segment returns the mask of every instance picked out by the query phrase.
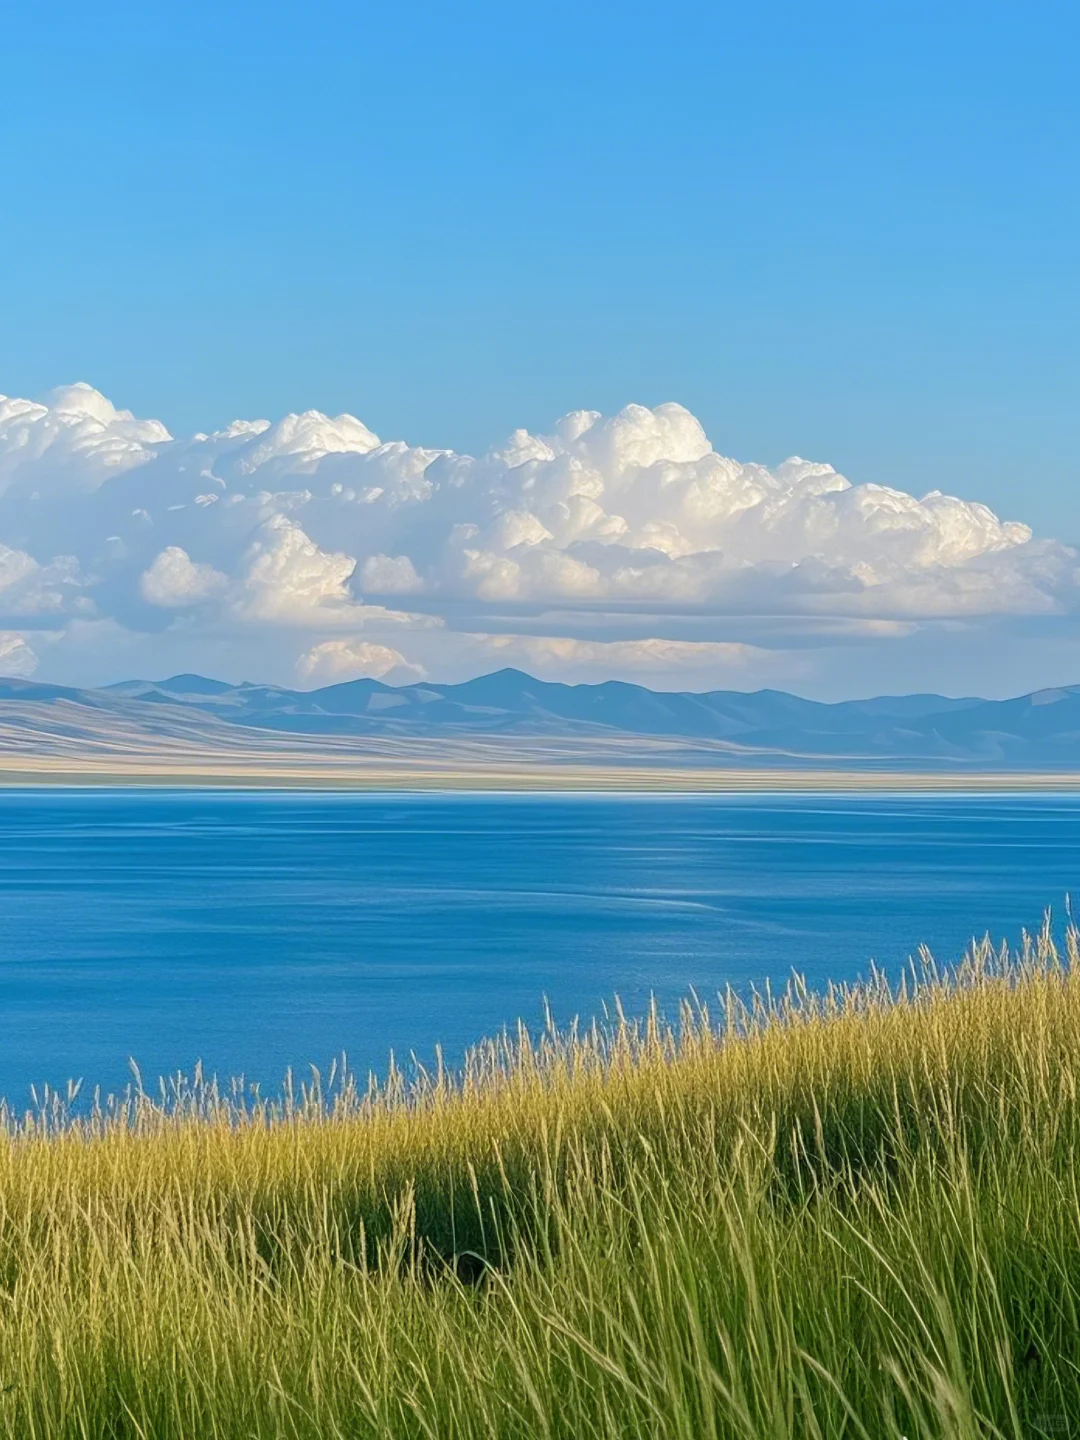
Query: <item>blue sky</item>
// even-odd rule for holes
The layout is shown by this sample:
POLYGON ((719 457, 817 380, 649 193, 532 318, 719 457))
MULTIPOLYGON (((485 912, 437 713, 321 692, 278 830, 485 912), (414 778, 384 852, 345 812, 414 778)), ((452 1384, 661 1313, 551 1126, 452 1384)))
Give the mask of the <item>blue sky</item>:
POLYGON ((25 7, 8 26, 0 121, 5 176, 0 261, 9 279, 0 318, 0 391, 27 395, 78 378, 178 432, 309 407, 356 412, 380 434, 477 451, 520 424, 539 430, 568 409, 678 400, 696 413, 723 452, 774 463, 792 452, 830 460, 853 478, 977 497, 1047 533, 1080 537, 1076 467, 1079 363, 1077 9, 1066 5, 902 4, 619 5, 107 3, 25 7))
POLYGON ((35 399, 78 379, 179 437, 309 409, 356 415, 380 437, 481 455, 520 426, 545 436, 567 411, 647 406, 609 431, 598 425, 540 461, 548 508, 531 503, 512 468, 459 471, 426 510, 407 501, 412 531, 390 520, 421 461, 370 456, 366 430, 316 429, 212 443, 197 462, 229 504, 208 511, 191 489, 186 454, 81 390, 0 422, 0 478, 32 460, 0 497, 0 665, 51 678, 115 679, 163 662, 261 678, 475 673, 502 659, 581 679, 622 672, 666 684, 777 684, 825 695, 891 687, 1010 691, 1080 675, 1080 516, 1077 7, 1060 4, 545 4, 62 4, 8 20, 1 94, 0 393, 35 399), (832 464, 854 483, 894 486, 902 500, 836 493, 821 503, 777 464, 792 453, 832 464), (575 491, 575 530, 551 519, 566 466, 601 477, 601 520, 575 491), (773 466, 773 479, 723 476, 691 423, 655 406, 685 405, 721 454, 773 466), (1033 527, 1035 542, 969 508, 907 505, 936 488, 1033 527), (679 469, 677 486, 626 480, 628 458, 646 453, 679 469), (694 497, 703 464, 731 522, 710 530, 694 497), (292 494, 270 515, 250 478, 259 467, 292 494), (385 515, 356 509, 377 470, 385 515), (740 519, 736 490, 757 485, 753 522, 740 519), (297 520, 316 465, 323 487, 297 520), (759 567, 736 585, 727 562, 759 567))

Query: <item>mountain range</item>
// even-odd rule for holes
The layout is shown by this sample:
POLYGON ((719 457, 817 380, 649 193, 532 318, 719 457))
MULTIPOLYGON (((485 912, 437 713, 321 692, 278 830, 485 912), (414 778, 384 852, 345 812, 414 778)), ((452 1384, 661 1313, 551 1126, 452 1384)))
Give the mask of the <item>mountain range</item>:
POLYGON ((97 689, 82 689, 18 679, 0 679, 0 754, 33 753, 60 745, 76 757, 81 743, 121 754, 127 746, 147 754, 154 746, 205 741, 239 751, 254 745, 334 746, 362 753, 365 745, 405 742, 413 754, 427 742, 468 742, 473 755, 514 742, 570 742, 578 754, 610 758, 646 744, 663 750, 665 762, 732 766, 1048 770, 1080 769, 1080 685, 1041 690, 1015 699, 995 700, 916 694, 824 703, 777 691, 659 692, 624 682, 570 685, 539 680, 517 670, 507 669, 459 684, 414 683, 398 687, 365 678, 306 692, 245 682, 237 685, 187 673, 159 681, 132 680, 97 689))

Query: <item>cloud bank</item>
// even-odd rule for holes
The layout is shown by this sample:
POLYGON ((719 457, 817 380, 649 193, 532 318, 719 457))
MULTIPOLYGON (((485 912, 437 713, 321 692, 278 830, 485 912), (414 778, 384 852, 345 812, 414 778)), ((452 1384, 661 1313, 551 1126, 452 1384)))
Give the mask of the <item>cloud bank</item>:
POLYGON ((177 667, 309 685, 369 674, 402 681, 428 672, 449 679, 506 664, 573 679, 633 678, 666 685, 840 684, 838 667, 857 677, 864 657, 935 641, 940 655, 985 644, 991 635, 1070 637, 1080 606, 1080 561, 1074 549, 998 517, 985 506, 932 491, 920 497, 874 484, 852 484, 830 466, 793 457, 773 469, 719 455, 692 414, 680 405, 628 406, 614 416, 574 411, 541 437, 520 429, 482 457, 382 441, 357 418, 308 412, 278 420, 238 421, 214 433, 174 439, 158 420, 137 418, 85 384, 56 389, 39 402, 0 398, 0 672, 91 682, 177 667))

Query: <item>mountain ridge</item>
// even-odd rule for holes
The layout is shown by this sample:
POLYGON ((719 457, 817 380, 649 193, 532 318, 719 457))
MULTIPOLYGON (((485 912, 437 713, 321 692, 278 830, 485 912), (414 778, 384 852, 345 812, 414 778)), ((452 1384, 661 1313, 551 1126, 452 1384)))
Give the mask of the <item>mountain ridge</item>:
POLYGON ((883 765, 1037 769, 1080 769, 1080 686, 1052 687, 1004 700, 908 693, 834 702, 814 701, 779 690, 656 691, 627 681, 566 684, 507 668, 451 685, 423 680, 397 686, 366 677, 305 691, 247 681, 237 684, 188 673, 157 680, 131 680, 95 689, 24 680, 0 678, 0 749, 33 743, 33 734, 63 732, 76 745, 81 723, 100 734, 111 718, 124 733, 134 729, 149 744, 154 734, 227 733, 232 744, 251 731, 317 741, 376 738, 423 741, 440 738, 496 742, 500 737, 569 738, 603 747, 626 740, 675 742, 717 764, 883 765))

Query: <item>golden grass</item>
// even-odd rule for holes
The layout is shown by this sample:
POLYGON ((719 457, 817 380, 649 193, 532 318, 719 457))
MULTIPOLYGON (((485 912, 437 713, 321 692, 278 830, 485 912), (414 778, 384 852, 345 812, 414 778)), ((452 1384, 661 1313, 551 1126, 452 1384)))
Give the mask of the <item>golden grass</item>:
POLYGON ((337 1075, 273 1102, 223 1093, 201 1078, 153 1100, 139 1090, 75 1119, 55 1096, 7 1129, 0 1147, 0 1427, 5 1435, 43 1437, 641 1437, 956 1437, 1066 1434, 1080 1415, 1080 971, 1073 932, 1060 957, 1046 932, 1013 957, 978 946, 961 970, 943 977, 926 968, 897 994, 881 980, 815 998, 796 985, 783 997, 686 1011, 673 1029, 652 1018, 579 1034, 520 1035, 480 1048, 459 1077, 440 1073, 363 1088, 337 1075))

